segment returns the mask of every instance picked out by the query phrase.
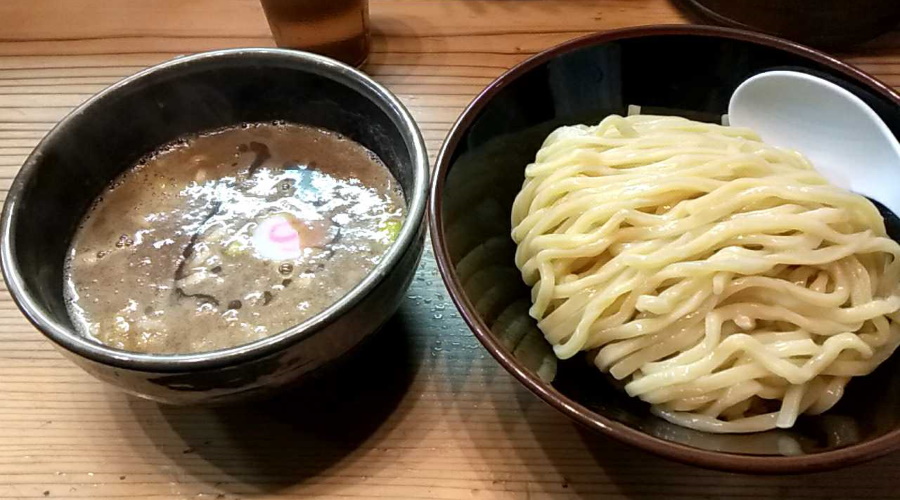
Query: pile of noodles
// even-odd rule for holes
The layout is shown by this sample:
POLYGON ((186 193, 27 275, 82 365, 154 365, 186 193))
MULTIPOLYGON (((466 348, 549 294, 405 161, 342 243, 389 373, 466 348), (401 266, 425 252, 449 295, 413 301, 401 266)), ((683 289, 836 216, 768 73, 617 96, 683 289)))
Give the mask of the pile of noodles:
POLYGON ((526 283, 533 288, 531 314, 561 360, 585 350, 599 369, 624 383, 626 392, 653 405, 654 412, 674 423, 709 432, 752 432, 792 426, 799 414, 819 414, 838 402, 849 379, 870 373, 900 345, 900 246, 886 235, 883 218, 866 198, 829 184, 800 154, 766 145, 752 131, 667 116, 609 116, 598 125, 562 127, 551 134, 526 170, 526 179, 512 209, 513 239, 517 244, 516 263, 526 283))

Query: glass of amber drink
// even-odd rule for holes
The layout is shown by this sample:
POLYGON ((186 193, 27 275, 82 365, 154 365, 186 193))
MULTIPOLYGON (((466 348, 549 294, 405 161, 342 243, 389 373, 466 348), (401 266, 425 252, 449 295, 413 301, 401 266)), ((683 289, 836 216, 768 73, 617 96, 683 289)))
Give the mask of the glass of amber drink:
POLYGON ((369 29, 368 0, 260 0, 276 43, 279 47, 295 49, 318 53, 358 67, 365 63, 368 56, 370 42, 369 29))

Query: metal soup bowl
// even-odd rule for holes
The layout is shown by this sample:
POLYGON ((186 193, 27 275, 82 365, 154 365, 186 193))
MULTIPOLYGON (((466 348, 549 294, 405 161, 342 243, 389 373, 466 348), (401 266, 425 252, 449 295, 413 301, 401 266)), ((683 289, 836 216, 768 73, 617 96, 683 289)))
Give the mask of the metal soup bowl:
POLYGON ((20 170, 8 194, 0 222, 2 271, 11 295, 28 320, 73 361, 94 376, 135 395, 173 404, 213 403, 256 396, 285 385, 342 356, 392 316, 411 281, 423 248, 429 164, 422 135, 411 116, 394 95, 360 71, 325 57, 302 52, 276 49, 238 49, 204 53, 180 58, 152 67, 105 89, 69 114, 42 140, 20 170), (80 334, 70 321, 63 292, 64 262, 74 233, 87 209, 110 181, 155 148, 186 135, 242 123, 278 120, 306 124, 339 132, 376 152, 399 182, 408 206, 408 215, 395 242, 371 272, 356 287, 321 313, 287 330, 252 343, 210 352, 168 355, 135 353, 116 349, 80 334))

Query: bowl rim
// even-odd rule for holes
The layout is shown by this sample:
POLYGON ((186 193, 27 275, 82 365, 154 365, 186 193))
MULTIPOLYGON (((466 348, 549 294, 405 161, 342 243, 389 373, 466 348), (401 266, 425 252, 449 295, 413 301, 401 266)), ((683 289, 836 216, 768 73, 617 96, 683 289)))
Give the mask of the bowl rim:
POLYGON ((743 41, 781 50, 815 61, 858 83, 900 106, 900 96, 884 83, 850 65, 804 45, 769 35, 731 28, 694 25, 659 25, 619 29, 595 33, 572 39, 534 55, 511 68, 492 82, 475 97, 452 126, 439 152, 433 174, 429 206, 429 225, 434 253, 440 273, 460 314, 481 343, 500 364, 532 393, 579 424, 625 443, 675 461, 725 471, 763 474, 782 473, 802 473, 835 469, 873 459, 900 448, 900 427, 872 440, 829 451, 797 456, 757 456, 701 449, 656 437, 594 412, 562 394, 550 384, 540 380, 503 348, 476 312, 474 306, 466 295, 450 259, 442 216, 444 186, 453 153, 474 119, 497 93, 524 74, 562 54, 588 47, 616 41, 655 36, 693 36, 743 41))
POLYGON ((278 352, 317 333, 353 308, 389 275, 415 243, 425 216, 429 181, 429 162, 424 138, 413 117, 397 97, 386 88, 358 69, 324 56, 300 51, 271 48, 238 48, 204 52, 178 57, 144 69, 105 88, 78 106, 55 125, 38 144, 25 161, 11 185, 0 218, 0 268, 13 300, 29 321, 50 340, 63 349, 98 363, 124 369, 156 373, 182 373, 214 369, 237 365, 278 352), (321 312, 290 328, 265 338, 246 344, 214 351, 186 354, 147 354, 117 349, 82 335, 56 321, 27 288, 19 268, 16 249, 12 243, 15 237, 14 222, 21 212, 18 203, 25 188, 41 170, 38 166, 45 150, 62 136, 86 110, 139 82, 153 81, 162 74, 177 78, 181 71, 204 70, 223 64, 239 63, 243 61, 284 66, 332 80, 366 97, 385 113, 400 132, 410 156, 413 179, 412 189, 407 194, 407 216, 396 239, 382 258, 363 280, 337 301, 321 312))

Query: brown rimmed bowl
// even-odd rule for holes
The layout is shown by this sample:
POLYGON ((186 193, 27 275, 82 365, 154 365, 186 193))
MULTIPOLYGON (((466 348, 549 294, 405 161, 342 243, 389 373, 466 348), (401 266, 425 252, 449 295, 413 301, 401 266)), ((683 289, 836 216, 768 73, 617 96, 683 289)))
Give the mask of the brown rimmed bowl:
POLYGON ((579 356, 557 364, 554 381, 546 381, 553 370, 547 347, 526 311, 530 295, 514 265, 510 226, 510 206, 524 179, 524 167, 531 162, 547 133, 562 125, 597 122, 611 113, 626 114, 628 105, 640 105, 644 114, 672 114, 718 123, 736 86, 753 74, 774 69, 787 69, 812 73, 838 83, 867 102, 896 134, 900 135, 900 97, 884 84, 857 69, 817 51, 769 36, 722 28, 691 26, 658 26, 598 33, 571 41, 530 58, 497 79, 470 104, 453 127, 439 155, 430 200, 430 229, 439 269, 455 303, 475 335, 504 368, 540 398, 581 425, 664 457, 704 467, 748 473, 801 473, 836 468, 868 460, 900 448, 900 366, 896 355, 872 374, 852 381, 841 403, 822 416, 801 417, 794 428, 747 435, 716 435, 685 429, 651 415, 648 405, 625 395, 579 356))

